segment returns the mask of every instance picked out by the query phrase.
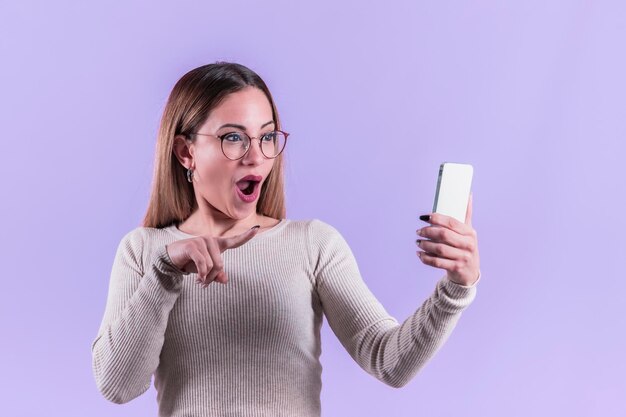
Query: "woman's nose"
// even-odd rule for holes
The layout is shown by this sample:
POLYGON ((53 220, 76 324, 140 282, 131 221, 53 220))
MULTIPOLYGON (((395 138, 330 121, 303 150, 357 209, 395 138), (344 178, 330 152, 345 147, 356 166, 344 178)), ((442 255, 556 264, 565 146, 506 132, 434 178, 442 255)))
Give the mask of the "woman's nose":
POLYGON ((265 157, 261 150, 261 140, 254 138, 250 140, 250 145, 243 159, 249 163, 253 162, 257 164, 261 163, 265 157), (257 140, 258 144, 253 141, 257 140))

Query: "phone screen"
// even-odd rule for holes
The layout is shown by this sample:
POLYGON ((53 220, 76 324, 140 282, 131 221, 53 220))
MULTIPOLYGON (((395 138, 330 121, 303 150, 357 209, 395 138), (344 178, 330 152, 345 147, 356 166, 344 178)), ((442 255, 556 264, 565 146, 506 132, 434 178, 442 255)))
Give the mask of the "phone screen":
POLYGON ((440 165, 438 180, 433 207, 433 212, 439 213, 453 217, 464 223, 470 194, 473 174, 473 166, 469 164, 465 164, 445 162, 440 165))

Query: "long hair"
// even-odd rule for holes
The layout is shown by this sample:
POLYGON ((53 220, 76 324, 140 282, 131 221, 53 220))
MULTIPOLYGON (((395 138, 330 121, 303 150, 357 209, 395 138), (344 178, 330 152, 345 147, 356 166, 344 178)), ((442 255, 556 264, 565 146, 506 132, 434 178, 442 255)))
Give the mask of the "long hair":
MULTIPOLYGON (((186 179, 186 169, 178 160, 173 151, 174 138, 178 135, 186 135, 196 131, 207 119, 210 111, 216 107, 228 95, 250 86, 256 87, 264 92, 272 107, 273 120, 277 129, 280 129, 279 115, 269 89, 264 82, 255 72, 240 64, 224 62, 219 62, 199 67, 188 72, 175 84, 165 107, 158 132, 152 188, 148 206, 142 225, 146 227, 162 228, 186 220, 198 206, 192 186, 186 179)), ((286 217, 283 169, 283 152, 275 160, 271 171, 261 189, 256 211, 260 214, 279 219, 286 217)), ((192 134, 192 142, 196 139, 192 134)))

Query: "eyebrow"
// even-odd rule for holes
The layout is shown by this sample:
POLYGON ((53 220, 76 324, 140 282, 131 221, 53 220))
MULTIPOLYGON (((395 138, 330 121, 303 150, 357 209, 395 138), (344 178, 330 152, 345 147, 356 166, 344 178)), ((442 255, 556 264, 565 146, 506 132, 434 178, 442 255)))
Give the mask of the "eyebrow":
MULTIPOLYGON (((233 127, 242 130, 246 130, 245 126, 237 124, 229 123, 228 123, 219 127, 218 130, 223 128, 226 127, 233 127)), ((271 121, 267 122, 261 126, 261 129, 264 128, 264 127, 274 123, 274 121, 271 121)))

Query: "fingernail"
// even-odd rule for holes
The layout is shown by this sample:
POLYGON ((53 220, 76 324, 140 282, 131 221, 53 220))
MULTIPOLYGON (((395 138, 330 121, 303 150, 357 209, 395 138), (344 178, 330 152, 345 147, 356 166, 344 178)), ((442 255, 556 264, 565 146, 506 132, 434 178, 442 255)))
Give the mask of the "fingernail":
POLYGON ((429 221, 430 219, 430 215, 422 215, 418 218, 420 218, 420 220, 425 221, 429 221))
POLYGON ((418 246, 419 246, 422 240, 418 239, 417 238, 416 243, 418 246))
POLYGON ((257 229, 260 228, 260 225, 256 225, 252 227, 251 230, 257 229))

